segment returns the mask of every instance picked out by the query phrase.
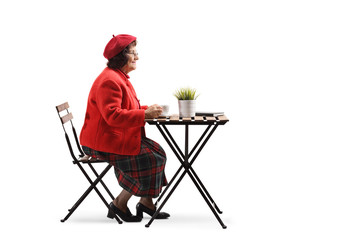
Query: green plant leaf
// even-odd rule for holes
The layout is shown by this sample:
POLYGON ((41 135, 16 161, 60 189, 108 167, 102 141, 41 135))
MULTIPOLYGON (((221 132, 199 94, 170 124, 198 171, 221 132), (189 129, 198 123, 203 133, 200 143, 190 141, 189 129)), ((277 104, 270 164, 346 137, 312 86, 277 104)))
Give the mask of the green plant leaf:
POLYGON ((179 100, 196 100, 199 95, 200 94, 196 95, 196 89, 191 88, 187 87, 185 88, 180 88, 175 91, 173 95, 179 100))

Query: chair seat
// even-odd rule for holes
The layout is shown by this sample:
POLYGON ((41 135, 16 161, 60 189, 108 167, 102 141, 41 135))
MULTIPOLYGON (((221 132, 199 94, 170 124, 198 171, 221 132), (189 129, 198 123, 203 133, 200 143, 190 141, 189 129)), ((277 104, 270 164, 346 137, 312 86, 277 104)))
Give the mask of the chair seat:
POLYGON ((93 163, 104 162, 108 162, 105 160, 97 158, 94 158, 88 155, 84 155, 84 156, 78 158, 78 161, 82 163, 93 163))

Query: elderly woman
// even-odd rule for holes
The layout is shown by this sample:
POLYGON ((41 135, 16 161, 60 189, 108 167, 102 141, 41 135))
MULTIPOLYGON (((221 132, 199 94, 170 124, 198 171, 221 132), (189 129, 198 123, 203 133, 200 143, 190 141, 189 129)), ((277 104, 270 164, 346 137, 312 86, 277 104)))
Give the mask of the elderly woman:
MULTIPOLYGON (((164 171, 166 159, 165 153, 159 144, 146 137, 144 129, 144 118, 156 118, 162 113, 162 109, 159 105, 141 106, 127 74, 136 69, 136 62, 139 58, 136 49, 136 37, 130 35, 122 34, 113 37, 105 47, 104 56, 108 61, 107 66, 97 78, 93 84, 89 94, 85 119, 80 136, 80 142, 85 153, 95 158, 104 159, 114 166, 116 178, 123 190, 110 205, 113 212, 109 211, 108 218, 114 218, 114 213, 127 222, 140 222, 144 212, 152 216, 156 211, 152 199, 158 196, 162 188, 167 182, 164 171), (137 212, 136 216, 132 215, 127 204, 132 195, 141 197, 136 207, 137 212)), ((162 212, 156 218, 169 218, 169 214, 162 212)))

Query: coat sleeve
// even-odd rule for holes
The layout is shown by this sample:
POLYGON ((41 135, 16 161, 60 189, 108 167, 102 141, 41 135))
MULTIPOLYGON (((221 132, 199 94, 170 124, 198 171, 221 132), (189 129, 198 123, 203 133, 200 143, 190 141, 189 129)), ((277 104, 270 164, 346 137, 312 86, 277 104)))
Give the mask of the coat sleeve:
POLYGON ((122 100, 123 94, 121 88, 118 84, 111 80, 106 80, 100 85, 98 89, 96 98, 97 106, 103 118, 109 126, 116 127, 124 128, 135 127, 141 127, 145 125, 145 109, 132 109, 130 110, 121 108, 122 104, 122 100))

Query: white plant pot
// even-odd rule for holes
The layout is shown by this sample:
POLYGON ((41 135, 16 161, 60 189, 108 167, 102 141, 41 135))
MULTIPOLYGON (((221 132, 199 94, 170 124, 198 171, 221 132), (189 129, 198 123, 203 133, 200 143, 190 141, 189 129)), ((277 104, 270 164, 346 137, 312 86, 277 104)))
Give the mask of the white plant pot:
POLYGON ((178 100, 179 108, 179 116, 182 117, 195 117, 196 105, 196 100, 178 100))

